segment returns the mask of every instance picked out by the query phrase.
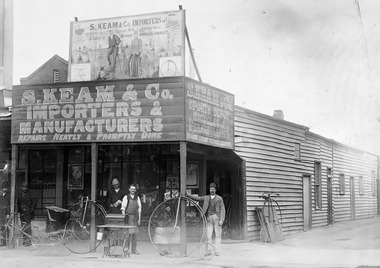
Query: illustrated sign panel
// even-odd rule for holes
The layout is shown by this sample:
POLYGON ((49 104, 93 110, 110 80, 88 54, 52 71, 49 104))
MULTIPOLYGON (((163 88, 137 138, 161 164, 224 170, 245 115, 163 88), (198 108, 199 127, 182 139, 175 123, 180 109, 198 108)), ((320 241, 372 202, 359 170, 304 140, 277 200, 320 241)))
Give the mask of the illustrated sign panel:
POLYGON ((186 84, 186 90, 185 94, 186 104, 185 112, 186 120, 186 140, 213 146, 230 149, 234 149, 234 95, 208 85, 189 80, 186 84))
POLYGON ((71 22, 71 28, 69 70, 69 81, 111 80, 118 79, 163 77, 172 76, 184 76, 184 70, 183 62, 184 54, 184 10, 168 12, 92 20, 71 22))
POLYGON ((173 78, 168 83, 168 79, 158 79, 154 81, 147 80, 101 81, 44 85, 15 86, 13 90, 12 135, 12 143, 83 142, 132 141, 163 141, 184 140, 184 87, 183 79, 173 78))

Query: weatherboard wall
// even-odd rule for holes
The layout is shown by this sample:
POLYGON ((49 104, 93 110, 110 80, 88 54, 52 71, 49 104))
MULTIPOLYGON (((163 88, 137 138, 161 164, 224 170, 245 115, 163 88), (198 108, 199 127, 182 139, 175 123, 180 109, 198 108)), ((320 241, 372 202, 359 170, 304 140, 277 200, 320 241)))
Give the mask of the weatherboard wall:
POLYGON ((286 234, 303 229, 303 209, 302 178, 304 167, 303 163, 295 159, 294 147, 296 143, 302 143, 304 140, 305 127, 267 116, 239 107, 235 106, 235 151, 239 156, 245 160, 246 166, 245 167, 247 215, 247 239, 259 239, 260 226, 255 211, 255 207, 263 205, 263 199, 260 198, 263 192, 277 192, 280 196, 276 198, 281 208, 283 225, 283 232, 286 234))
POLYGON ((334 189, 333 187, 334 200, 334 222, 340 222, 355 219, 359 219, 377 216, 377 204, 376 181, 372 175, 373 173, 376 177, 378 173, 377 160, 377 156, 361 151, 339 144, 334 145, 333 173, 334 189), (354 208, 352 208, 351 199, 352 197, 350 188, 351 186, 351 178, 352 176, 355 187, 355 203, 354 208), (339 181, 340 174, 344 174, 345 191, 341 192, 339 181), (363 177, 363 190, 360 194, 359 187, 359 178, 363 177), (352 218, 351 211, 354 210, 354 218, 352 218))
POLYGON ((324 226, 328 225, 327 217, 328 213, 327 194, 328 189, 327 182, 327 172, 328 168, 332 168, 333 162, 333 145, 330 141, 312 133, 307 132, 305 137, 305 141, 302 145, 302 161, 305 166, 305 173, 311 175, 311 189, 312 211, 312 228, 324 226), (322 203, 319 208, 316 203, 315 184, 315 162, 321 162, 321 176, 322 198, 322 203))

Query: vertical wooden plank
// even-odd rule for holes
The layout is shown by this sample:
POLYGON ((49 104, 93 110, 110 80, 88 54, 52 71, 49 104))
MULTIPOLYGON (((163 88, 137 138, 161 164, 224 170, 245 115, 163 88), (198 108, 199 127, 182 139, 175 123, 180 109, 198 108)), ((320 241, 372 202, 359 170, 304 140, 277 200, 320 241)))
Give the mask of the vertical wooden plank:
POLYGON ((311 209, 311 183, 311 177, 307 175, 304 175, 303 178, 303 198, 304 224, 304 231, 309 230, 312 228, 311 223, 311 216, 312 218, 311 209))
POLYGON ((332 179, 331 175, 328 175, 327 180, 327 209, 328 225, 333 225, 333 192, 332 183, 332 179))
POLYGON ((380 158, 378 155, 377 158, 377 168, 376 166, 377 172, 377 176, 376 180, 377 184, 377 215, 380 215, 380 158))
POLYGON ((203 177, 199 178, 199 195, 206 195, 207 187, 206 182, 207 184, 207 160, 204 158, 203 157, 202 164, 202 176, 203 177))
MULTIPOLYGON (((97 183, 96 185, 97 179, 97 172, 98 152, 98 147, 96 143, 91 143, 91 200, 96 200, 96 194, 97 188, 96 190, 97 183)), ((91 229, 90 238, 91 250, 95 251, 96 238, 96 234, 95 213, 95 207, 91 208, 91 229)))
POLYGON ((55 205, 59 207, 62 207, 63 205, 63 176, 64 170, 63 166, 64 156, 64 152, 63 147, 59 147, 58 149, 57 147, 57 157, 56 176, 56 198, 55 205))
POLYGON ((243 212, 242 218, 243 222, 242 223, 242 239, 247 240, 248 238, 248 231, 247 208, 248 210, 247 201, 247 196, 246 177, 246 160, 243 159, 240 164, 238 168, 239 172, 238 173, 238 177, 240 181, 242 198, 242 214, 243 212))
MULTIPOLYGON (((12 145, 12 152, 11 171, 11 181, 10 210, 12 216, 15 211, 16 189, 16 170, 18 155, 18 149, 17 145, 12 145)), ((11 227, 9 236, 10 236, 12 243, 7 246, 10 248, 14 248, 15 246, 15 242, 13 238, 12 240, 14 233, 14 228, 12 228, 11 227)), ((17 219, 13 216, 15 221, 17 219)))
MULTIPOLYGON (((187 171, 186 173, 187 155, 187 143, 185 142, 180 142, 180 196, 185 196, 186 190, 186 177, 187 171)), ((187 250, 186 229, 186 213, 185 209, 186 203, 182 201, 181 208, 181 215, 180 215, 182 223, 181 228, 181 240, 180 251, 181 255, 182 255, 186 254, 187 250)))
POLYGON ((354 177, 351 176, 350 179, 350 197, 351 213, 351 219, 352 221, 355 220, 355 181, 354 177))

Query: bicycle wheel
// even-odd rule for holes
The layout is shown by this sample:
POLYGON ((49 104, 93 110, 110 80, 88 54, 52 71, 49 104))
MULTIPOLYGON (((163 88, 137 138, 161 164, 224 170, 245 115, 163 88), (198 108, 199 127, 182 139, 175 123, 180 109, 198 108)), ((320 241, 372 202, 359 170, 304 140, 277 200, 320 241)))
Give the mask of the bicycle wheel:
POLYGON ((162 255, 173 257, 182 257, 190 254, 197 249, 202 242, 205 234, 206 228, 205 226, 206 222, 201 209, 197 203, 189 198, 185 197, 180 197, 167 200, 158 205, 153 212, 149 220, 148 231, 150 240, 156 250, 162 255), (186 244, 186 253, 181 252, 181 242, 186 244), (181 241, 182 231, 186 238, 185 241, 181 241), (184 223, 182 220, 182 214, 186 215, 184 223))
POLYGON ((273 199, 269 199, 264 202, 263 208, 263 212, 264 218, 270 239, 271 242, 275 242, 280 241, 284 239, 282 231, 282 215, 280 207, 278 203, 273 199), (278 213, 280 215, 280 219, 278 215, 278 213))
POLYGON ((203 259, 208 260, 212 258, 214 256, 215 252, 215 248, 213 244, 206 241, 206 242, 201 243, 199 247, 198 248, 198 254, 200 259, 203 259))
POLYGON ((6 247, 9 243, 9 231, 7 225, 1 225, 0 228, 0 249, 4 249, 8 247, 6 247))
MULTIPOLYGON (((100 240, 96 240, 93 242, 91 242, 91 219, 93 214, 95 217, 95 234, 97 225, 103 225, 106 221, 104 208, 97 204, 91 201, 87 201, 88 203, 86 213, 82 212, 79 216, 75 213, 69 213, 74 216, 66 222, 64 233, 64 244, 68 250, 74 253, 79 254, 83 254, 88 253, 95 250, 103 242, 100 240)), ((74 206, 72 211, 78 211, 74 206)), ((81 206, 81 204, 77 204, 76 206, 81 206)))

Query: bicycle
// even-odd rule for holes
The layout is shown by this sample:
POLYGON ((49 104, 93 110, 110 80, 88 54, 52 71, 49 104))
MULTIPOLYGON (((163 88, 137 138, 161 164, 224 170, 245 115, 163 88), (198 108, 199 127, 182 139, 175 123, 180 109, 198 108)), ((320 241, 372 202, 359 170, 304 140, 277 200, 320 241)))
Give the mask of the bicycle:
POLYGON ((90 239, 92 230, 96 235, 96 229, 98 225, 104 225, 106 222, 106 212, 104 208, 96 201, 90 200, 88 196, 81 196, 80 201, 69 208, 70 212, 70 218, 66 223, 64 229, 64 244, 67 249, 72 252, 78 254, 83 254, 87 253, 92 252, 102 244, 102 239, 95 239, 95 242, 90 239), (94 225, 91 224, 94 219, 94 225))
POLYGON ((13 245, 22 246, 25 248, 30 248, 35 251, 37 250, 41 251, 43 247, 48 246, 53 251, 54 246, 58 244, 62 244, 63 238, 63 232, 58 231, 47 234, 42 229, 35 225, 22 225, 17 223, 19 220, 19 213, 11 213, 4 227, 0 232, 0 236, 4 239, 8 247, 4 247, 4 249, 12 246, 13 245), (33 230, 33 233, 26 230, 33 230))
POLYGON ((200 251, 205 236, 206 228, 206 220, 201 208, 196 201, 184 196, 181 196, 166 200, 161 203, 155 208, 150 217, 148 225, 148 233, 151 242, 160 255, 171 257, 184 257, 189 255, 199 248, 200 251), (181 252, 181 239, 182 235, 186 235, 186 252, 181 252), (185 218, 185 222, 182 222, 183 215, 185 218), (181 233, 185 230, 186 230, 185 234, 181 233))
POLYGON ((279 194, 274 192, 264 192, 259 198, 265 199, 262 208, 256 207, 257 216, 258 216, 261 228, 260 231, 260 240, 263 242, 276 242, 284 239, 282 231, 282 214, 281 209, 278 203, 272 196, 279 196, 279 194), (280 219, 278 218, 277 211, 279 211, 280 219))

